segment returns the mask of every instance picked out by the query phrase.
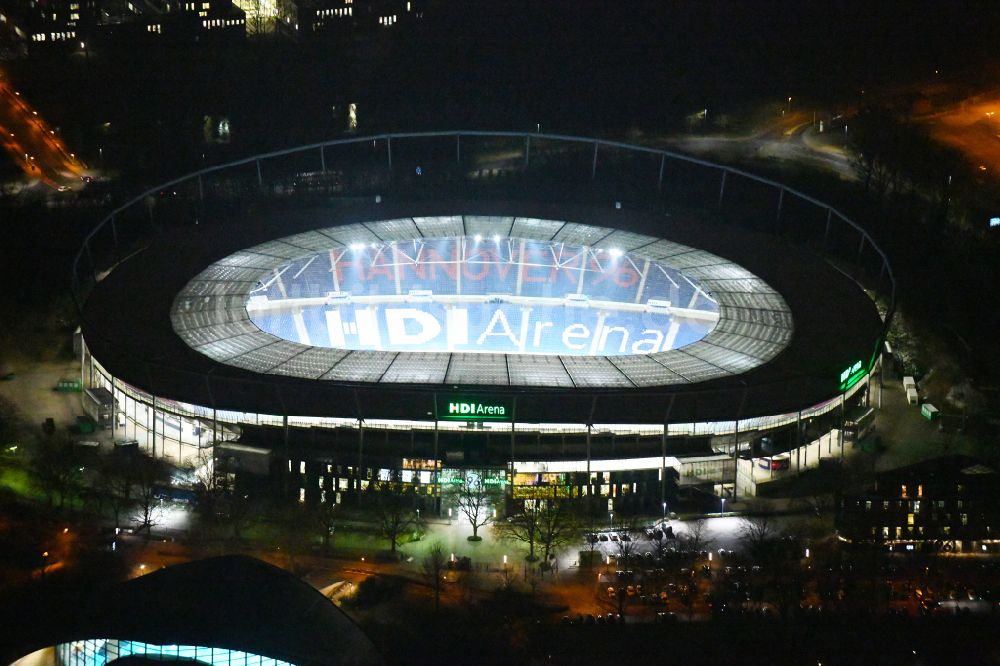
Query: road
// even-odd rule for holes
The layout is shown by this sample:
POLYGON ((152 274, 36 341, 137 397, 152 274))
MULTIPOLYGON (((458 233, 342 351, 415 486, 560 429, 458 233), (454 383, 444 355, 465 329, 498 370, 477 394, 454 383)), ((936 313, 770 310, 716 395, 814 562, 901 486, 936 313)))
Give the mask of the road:
POLYGON ((802 112, 788 114, 748 135, 740 136, 695 135, 669 137, 665 139, 669 147, 686 153, 724 162, 740 162, 752 160, 770 159, 801 164, 834 174, 845 180, 854 180, 858 177, 851 163, 851 154, 846 148, 841 128, 819 132, 819 123, 813 124, 812 116, 802 112))
POLYGON ((30 177, 54 189, 62 187, 79 186, 85 173, 84 165, 68 150, 54 128, 45 123, 36 110, 32 109, 17 90, 0 73, 0 138, 3 142, 3 148, 17 165, 30 177))

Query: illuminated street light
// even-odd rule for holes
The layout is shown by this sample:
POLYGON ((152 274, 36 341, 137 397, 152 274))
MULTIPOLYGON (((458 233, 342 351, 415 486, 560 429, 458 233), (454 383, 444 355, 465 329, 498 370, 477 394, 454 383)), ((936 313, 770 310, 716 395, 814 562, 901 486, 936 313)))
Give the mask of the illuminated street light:
POLYGON ((725 499, 723 496, 721 499, 721 509, 720 513, 725 513, 724 507, 725 503, 725 499))

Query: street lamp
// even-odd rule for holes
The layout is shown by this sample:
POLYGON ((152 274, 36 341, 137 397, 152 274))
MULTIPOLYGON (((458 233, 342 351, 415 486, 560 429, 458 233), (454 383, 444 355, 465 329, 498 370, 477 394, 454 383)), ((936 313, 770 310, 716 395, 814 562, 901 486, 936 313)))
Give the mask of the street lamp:
POLYGON ((662 504, 663 518, 662 516, 661 524, 665 524, 665 520, 667 503, 664 501, 662 504))
POLYGON ((725 504, 725 499, 723 496, 721 499, 721 509, 720 513, 724 514, 725 512, 724 508, 725 504))
POLYGON ((613 512, 609 512, 609 529, 613 529, 613 512))

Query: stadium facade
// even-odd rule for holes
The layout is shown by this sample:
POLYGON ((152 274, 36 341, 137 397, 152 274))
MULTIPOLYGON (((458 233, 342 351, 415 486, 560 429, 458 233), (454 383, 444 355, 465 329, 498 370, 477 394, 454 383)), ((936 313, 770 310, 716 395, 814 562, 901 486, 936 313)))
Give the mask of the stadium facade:
POLYGON ((662 151, 570 136, 452 133, 354 138, 277 153, 208 169, 153 189, 111 214, 89 238, 74 266, 75 290, 82 311, 84 383, 107 388, 116 399, 115 433, 175 462, 214 460, 239 474, 289 478, 301 501, 359 501, 370 483, 389 479, 404 483, 424 505, 437 506, 442 487, 472 467, 505 487, 510 498, 599 495, 615 506, 649 510, 673 500, 679 483, 732 494, 740 455, 781 454, 836 428, 850 407, 869 400, 870 380, 893 307, 894 283, 888 261, 866 233, 830 207, 785 187, 735 170, 662 151))

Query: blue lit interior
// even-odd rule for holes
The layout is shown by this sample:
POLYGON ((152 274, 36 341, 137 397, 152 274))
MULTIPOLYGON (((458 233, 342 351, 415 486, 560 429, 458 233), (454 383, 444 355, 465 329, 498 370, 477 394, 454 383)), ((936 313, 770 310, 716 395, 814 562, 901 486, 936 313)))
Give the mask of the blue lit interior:
POLYGON ((301 344, 362 350, 533 353, 573 355, 616 355, 659 352, 682 347, 707 336, 717 321, 718 303, 694 280, 675 269, 610 248, 595 249, 547 241, 458 237, 356 245, 303 257, 265 275, 250 296, 248 311, 252 321, 263 331, 301 344))
POLYGON ((103 666, 122 658, 134 655, 145 655, 161 661, 184 660, 193 660, 214 666, 293 666, 288 662, 249 653, 221 648, 179 645, 157 645, 134 641, 114 639, 92 639, 61 644, 55 649, 61 666, 103 666))

